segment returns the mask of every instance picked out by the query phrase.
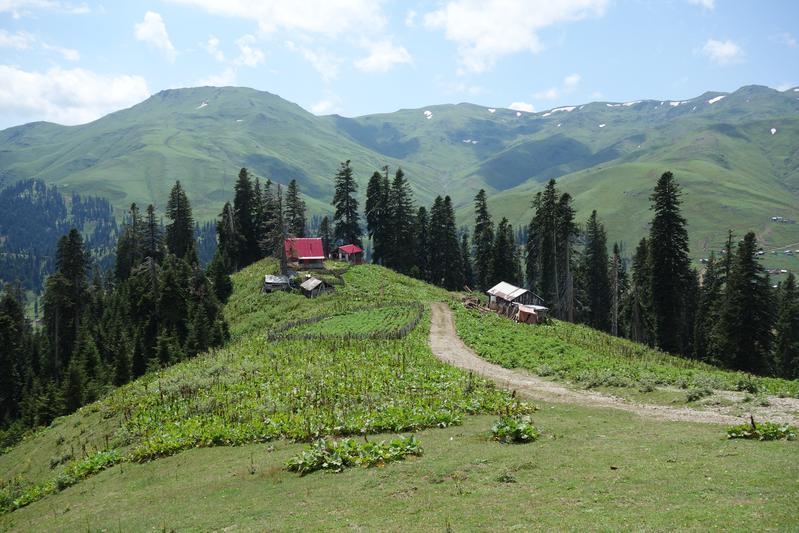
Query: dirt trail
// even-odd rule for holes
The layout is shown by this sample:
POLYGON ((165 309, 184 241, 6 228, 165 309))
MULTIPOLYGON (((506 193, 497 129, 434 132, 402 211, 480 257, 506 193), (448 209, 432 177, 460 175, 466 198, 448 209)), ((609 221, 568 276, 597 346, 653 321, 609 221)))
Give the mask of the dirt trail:
MULTIPOLYGON (((454 325, 451 311, 446 303, 432 303, 431 308, 432 314, 429 344, 434 354, 441 360, 460 368, 473 371, 507 389, 512 390, 527 398, 559 403, 568 403, 588 406, 612 408, 634 413, 647 418, 671 421, 684 421, 708 423, 729 424, 741 423, 748 420, 748 415, 743 417, 721 411, 722 407, 703 410, 689 408, 635 403, 616 397, 592 391, 574 390, 550 381, 516 370, 510 370, 486 361, 479 357, 458 338, 454 325)), ((796 412, 791 413, 790 409, 781 409, 779 413, 769 415, 769 419, 797 423, 796 412)), ((799 411, 799 401, 785 406, 799 411)), ((763 420, 757 416, 761 413, 754 412, 756 419, 763 420)))

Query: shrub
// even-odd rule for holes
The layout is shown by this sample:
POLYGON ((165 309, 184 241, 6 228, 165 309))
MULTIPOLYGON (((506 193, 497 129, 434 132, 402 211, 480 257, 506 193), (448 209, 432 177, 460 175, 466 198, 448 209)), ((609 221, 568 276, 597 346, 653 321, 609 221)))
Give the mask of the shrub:
POLYGON ((502 443, 525 443, 532 442, 539 438, 540 434, 531 421, 530 417, 526 415, 509 415, 507 416, 502 416, 492 428, 492 434, 494 439, 502 443))
POLYGON ((286 464, 287 469, 303 475, 319 470, 329 470, 333 472, 340 472, 348 467, 360 465, 366 467, 381 466, 389 462, 400 460, 409 455, 421 456, 424 451, 415 436, 403 437, 401 436, 390 441, 370 442, 359 443, 353 439, 349 438, 334 440, 320 439, 310 445, 300 454, 289 459, 286 464))
POLYGON ((742 424, 728 428, 727 433, 728 438, 756 439, 762 441, 779 440, 783 439, 788 440, 795 440, 797 437, 797 427, 786 424, 780 424, 772 422, 755 423, 753 419, 749 424, 742 424))
POLYGON ((708 396, 712 395, 712 389, 705 387, 694 387, 686 392, 686 400, 689 402, 693 402, 708 396))
POLYGON ((751 376, 747 376, 739 379, 736 385, 736 390, 750 393, 755 394, 759 392, 759 388, 757 382, 753 380, 751 376))

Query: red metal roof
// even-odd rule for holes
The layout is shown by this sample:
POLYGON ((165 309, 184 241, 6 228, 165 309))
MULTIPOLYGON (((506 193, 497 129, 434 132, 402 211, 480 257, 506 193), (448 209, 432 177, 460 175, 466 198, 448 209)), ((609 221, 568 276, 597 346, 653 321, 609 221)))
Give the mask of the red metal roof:
POLYGON ((362 249, 356 245, 352 244, 347 244, 349 245, 345 245, 339 246, 339 250, 346 254, 353 254, 362 253, 364 249, 362 249))
POLYGON ((286 256, 290 259, 324 259, 323 243, 321 238, 287 238, 284 243, 286 256))

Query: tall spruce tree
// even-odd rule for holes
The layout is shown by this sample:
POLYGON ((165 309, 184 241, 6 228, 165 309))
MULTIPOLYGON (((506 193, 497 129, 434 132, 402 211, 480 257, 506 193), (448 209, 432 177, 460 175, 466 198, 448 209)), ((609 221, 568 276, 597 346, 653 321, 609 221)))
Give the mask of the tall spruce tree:
POLYGON ((690 265, 686 222, 680 211, 680 188, 671 172, 665 172, 659 179, 651 196, 652 206, 654 213, 650 231, 651 294, 656 343, 662 350, 673 353, 685 354, 689 341, 684 332, 687 319, 686 299, 690 285, 690 265))
POLYGON ((749 232, 738 245, 724 293, 724 300, 719 319, 720 326, 718 335, 719 351, 717 355, 729 367, 750 372, 763 373, 770 370, 774 320, 772 296, 767 275, 756 257, 757 244, 754 232, 749 232))
POLYGON ((463 265, 464 277, 464 284, 470 288, 475 288, 475 282, 471 249, 468 232, 464 231, 461 236, 461 246, 460 244, 461 260, 463 265))
POLYGON ((527 230, 527 236, 525 246, 525 266, 526 284, 527 288, 533 291, 538 291, 540 282, 540 265, 541 261, 540 252, 541 236, 536 225, 535 219, 532 219, 528 225, 527 230))
POLYGON ((778 375, 787 379, 799 379, 799 292, 797 288, 794 273, 789 273, 787 278, 779 285, 777 299, 777 318, 775 328, 775 365, 778 375))
POLYGON ((362 247, 360 221, 359 223, 358 201, 356 197, 358 187, 353 175, 349 160, 341 163, 335 178, 335 190, 332 204, 335 208, 334 215, 334 236, 336 240, 346 244, 355 244, 362 247))
POLYGON ((419 279, 426 281, 430 281, 431 277, 430 254, 431 256, 431 243, 429 235, 430 226, 427 209, 423 206, 420 206, 415 217, 414 246, 415 270, 412 274, 419 279))
POLYGON ((497 227, 494 243, 491 270, 493 278, 490 285, 503 281, 513 284, 519 283, 516 279, 517 270, 515 248, 515 239, 513 233, 512 228, 507 219, 503 217, 497 227))
POLYGON ((695 358, 715 363, 720 363, 715 357, 717 345, 713 337, 714 330, 719 321, 719 313, 722 302, 724 273, 722 267, 716 259, 712 251, 704 270, 698 298, 697 315, 694 326, 693 354, 695 358))
POLYGON ((176 182, 171 191, 166 207, 166 215, 170 222, 166 227, 166 243, 168 250, 179 258, 193 263, 197 262, 196 247, 194 232, 194 222, 191 207, 187 196, 179 181, 176 182))
POLYGON ((385 176, 378 172, 374 172, 367 185, 365 212, 365 217, 367 225, 367 233, 372 242, 372 262, 376 264, 383 264, 386 251, 390 245, 387 233, 389 229, 388 191, 383 185, 387 181, 388 167, 383 167, 385 176))
POLYGON ((592 327, 605 331, 611 331, 611 302, 612 298, 608 267, 607 240, 604 227, 598 219, 596 210, 593 210, 587 222, 585 233, 585 249, 582 257, 583 261, 582 270, 585 277, 587 304, 587 323, 592 327))
POLYGON ((642 238, 637 247, 632 262, 632 282, 625 306, 630 338, 636 342, 654 345, 655 337, 652 313, 651 284, 651 265, 649 251, 649 243, 646 238, 642 238))
POLYGON ((449 290, 460 290, 463 285, 463 268, 454 215, 451 199, 448 195, 443 199, 438 195, 433 204, 430 214, 430 228, 428 233, 431 244, 430 269, 432 282, 449 290))
POLYGON ((413 263, 413 256, 407 253, 407 245, 413 241, 414 233, 414 219, 415 213, 411 189, 402 169, 398 167, 393 180, 388 195, 388 203, 390 207, 388 225, 390 229, 390 236, 389 247, 385 251, 386 265, 399 272, 406 274, 410 273, 413 263))
POLYGON ((322 239, 323 248, 325 256, 328 257, 331 252, 331 248, 333 240, 330 225, 329 217, 326 214, 322 219, 319 226, 319 230, 318 237, 322 239))
POLYGON ((132 269, 140 263, 144 256, 144 229, 140 212, 136 204, 132 203, 128 212, 128 218, 124 226, 117 242, 115 273, 117 280, 122 281, 128 278, 132 269))
POLYGON ((614 336, 627 336, 628 325, 624 319, 624 304, 629 288, 629 284, 625 261, 622 257, 621 248, 619 243, 614 243, 612 256, 609 265, 609 279, 611 294, 610 312, 611 332, 614 336))
POLYGON ((295 179, 292 179, 287 188, 285 200, 285 215, 287 230, 290 236, 297 237, 306 237, 306 208, 305 203, 301 196, 295 179))
POLYGON ((246 168, 241 168, 234 188, 234 200, 233 205, 235 225, 240 236, 239 255, 236 262, 240 268, 248 265, 257 260, 261 257, 261 251, 259 247, 258 230, 256 223, 258 201, 256 201, 253 183, 246 168))
POLYGON ((154 204, 150 204, 147 208, 146 213, 146 218, 144 224, 143 247, 143 258, 150 257, 160 263, 163 259, 164 253, 163 230, 160 224, 156 217, 154 204))
POLYGON ((494 285, 494 276, 492 272, 492 268, 494 261, 494 228, 488 208, 485 190, 481 189, 475 197, 474 202, 475 224, 473 234, 475 253, 475 275, 477 288, 485 291, 494 285))

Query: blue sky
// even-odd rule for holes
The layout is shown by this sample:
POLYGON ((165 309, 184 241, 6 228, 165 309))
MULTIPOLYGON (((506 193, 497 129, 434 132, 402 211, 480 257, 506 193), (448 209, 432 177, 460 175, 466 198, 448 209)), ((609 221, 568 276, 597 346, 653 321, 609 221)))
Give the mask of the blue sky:
POLYGON ((239 85, 273 92, 318 114, 337 113, 349 116, 466 101, 488 106, 540 111, 554 107, 597 100, 686 99, 710 90, 731 91, 751 83, 785 89, 799 84, 799 1, 699 0, 455 0, 436 2, 377 2, 373 0, 309 0, 289 2, 264 0, 187 0, 91 2, 59 0, 0 0, 0 128, 40 119, 75 125, 134 104, 161 89, 202 85, 239 85))

